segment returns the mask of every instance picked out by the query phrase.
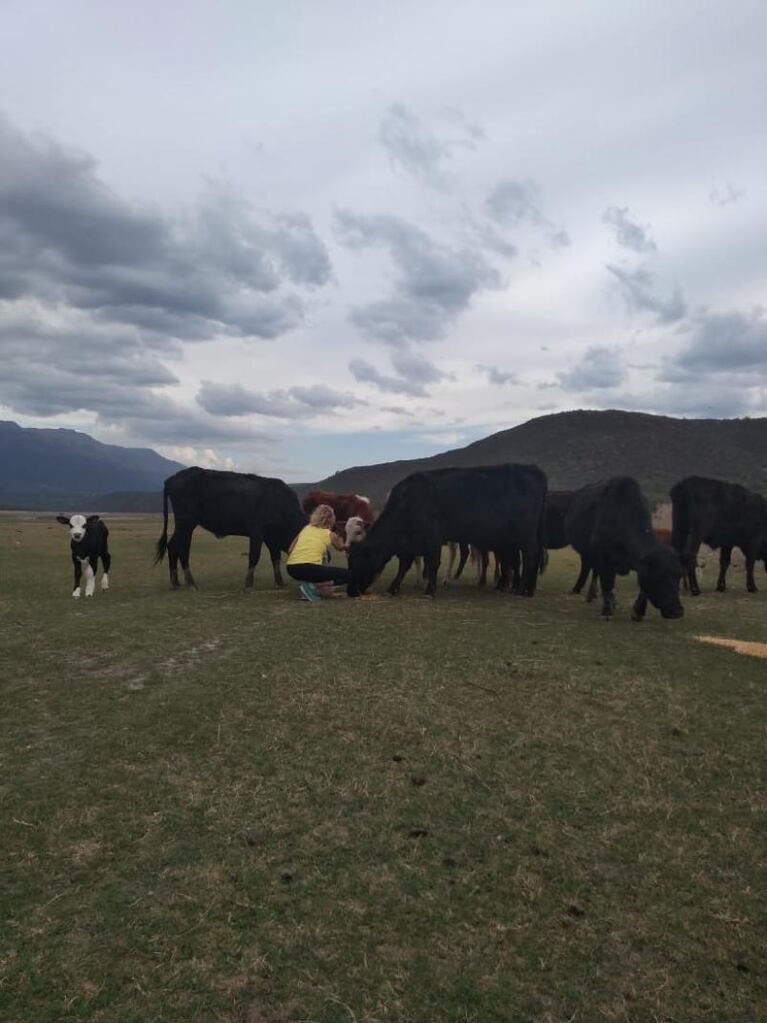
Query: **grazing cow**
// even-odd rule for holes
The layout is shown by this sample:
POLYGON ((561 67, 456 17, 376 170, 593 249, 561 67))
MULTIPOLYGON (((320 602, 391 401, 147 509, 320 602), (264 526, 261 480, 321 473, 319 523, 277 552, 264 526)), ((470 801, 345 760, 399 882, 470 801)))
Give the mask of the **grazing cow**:
POLYGON ((400 567, 388 590, 393 595, 399 591, 402 579, 417 555, 424 556, 427 595, 435 596, 442 544, 448 541, 475 545, 483 549, 498 551, 503 569, 509 566, 515 550, 522 551, 523 592, 530 597, 535 591, 542 547, 546 477, 538 467, 508 464, 488 467, 442 469, 411 474, 393 488, 383 511, 371 528, 366 539, 352 548, 349 558, 353 587, 364 592, 392 556, 399 555, 400 567))
POLYGON ((180 559, 187 586, 197 586, 188 565, 193 531, 199 524, 218 538, 232 535, 249 537, 249 560, 245 588, 253 587, 254 572, 264 542, 271 553, 275 586, 283 586, 280 568, 281 551, 287 551, 293 539, 306 523, 294 491, 280 479, 261 477, 257 475, 192 467, 180 471, 165 480, 163 502, 164 530, 156 546, 155 564, 162 560, 167 548, 171 586, 179 588, 178 563, 180 559), (175 521, 174 533, 168 541, 168 501, 172 504, 175 521))
POLYGON ((79 600, 81 593, 81 577, 84 569, 85 575, 85 597, 92 597, 95 590, 95 582, 99 558, 102 563, 101 591, 108 591, 109 587, 108 575, 111 564, 111 557, 108 550, 108 528, 98 515, 86 516, 77 514, 72 516, 58 515, 55 520, 70 528, 70 544, 71 556, 74 568, 74 586, 72 597, 79 600))
POLYGON ((661 613, 664 618, 681 618, 684 612, 678 594, 681 564, 675 551, 658 543, 653 534, 649 508, 636 480, 629 477, 617 477, 604 482, 585 487, 575 493, 565 517, 565 530, 568 541, 581 556, 583 567, 582 576, 593 570, 599 579, 603 600, 602 615, 609 620, 615 608, 614 586, 616 574, 624 575, 633 570, 637 572, 640 592, 632 610, 632 618, 638 622, 644 617, 648 599, 661 613))
POLYGON ((746 560, 746 584, 748 592, 757 592, 754 578, 754 565, 756 560, 763 559, 767 570, 767 502, 764 498, 740 485, 691 475, 672 486, 672 544, 680 555, 691 595, 696 596, 700 591, 696 575, 696 559, 701 542, 720 551, 720 570, 716 588, 719 592, 726 590, 726 575, 733 547, 740 547, 746 560))

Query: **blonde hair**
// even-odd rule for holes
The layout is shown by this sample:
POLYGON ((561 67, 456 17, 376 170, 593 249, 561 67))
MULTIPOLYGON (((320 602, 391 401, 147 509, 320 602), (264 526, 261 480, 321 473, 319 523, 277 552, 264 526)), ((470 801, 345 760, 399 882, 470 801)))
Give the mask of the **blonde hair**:
POLYGON ((326 528, 332 528, 335 522, 335 515, 333 510, 328 504, 320 504, 312 512, 310 516, 310 525, 326 528))

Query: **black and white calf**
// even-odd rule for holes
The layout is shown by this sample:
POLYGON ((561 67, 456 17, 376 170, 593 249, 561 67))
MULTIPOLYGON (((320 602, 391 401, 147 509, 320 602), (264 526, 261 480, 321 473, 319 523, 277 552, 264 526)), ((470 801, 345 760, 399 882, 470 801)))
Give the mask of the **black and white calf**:
POLYGON ((81 578, 84 570, 85 574, 85 597, 92 597, 95 590, 95 582, 99 557, 102 563, 101 589, 106 592, 109 588, 108 573, 112 561, 108 549, 108 530, 106 524, 96 515, 87 516, 76 514, 69 517, 62 515, 57 516, 58 522, 69 527, 71 542, 70 546, 72 560, 74 567, 74 581, 73 598, 79 599, 81 595, 81 578))

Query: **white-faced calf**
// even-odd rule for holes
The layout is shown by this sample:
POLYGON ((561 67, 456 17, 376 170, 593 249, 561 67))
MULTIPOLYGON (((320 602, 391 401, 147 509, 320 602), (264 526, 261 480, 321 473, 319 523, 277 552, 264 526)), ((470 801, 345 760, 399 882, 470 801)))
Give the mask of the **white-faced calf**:
POLYGON ((85 597, 92 597, 94 593, 98 560, 101 559, 102 565, 101 589, 105 591, 109 589, 108 573, 111 565, 111 559, 108 549, 108 530, 105 523, 96 515, 87 516, 76 514, 68 517, 63 515, 57 516, 57 521, 69 528, 71 541, 70 546, 72 560, 74 568, 74 581, 73 598, 79 599, 81 595, 81 576, 85 573, 85 597))

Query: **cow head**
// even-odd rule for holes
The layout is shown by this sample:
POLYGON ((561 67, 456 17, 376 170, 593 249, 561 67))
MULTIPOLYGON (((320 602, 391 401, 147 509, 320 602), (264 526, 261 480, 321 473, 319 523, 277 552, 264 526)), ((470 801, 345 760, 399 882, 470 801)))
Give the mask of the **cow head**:
POLYGON ((364 520, 359 516, 352 516, 347 521, 345 525, 345 535, 346 543, 350 545, 361 542, 367 536, 367 526, 364 520))
POLYGON ((354 586, 361 594, 368 589, 382 569, 388 559, 378 545, 370 542, 369 538, 364 541, 352 544, 348 557, 349 570, 354 586))
POLYGON ((79 542, 84 538, 88 525, 91 525, 99 520, 99 515, 93 515, 87 516, 76 514, 71 516, 59 515, 56 517, 56 521, 63 525, 68 526, 70 530, 70 537, 72 541, 79 542))
POLYGON ((677 553, 669 547, 658 545, 646 553, 640 560, 637 572, 640 587, 650 601, 660 612, 662 617, 670 619, 681 618, 685 613, 679 597, 679 585, 682 574, 681 562, 677 553))

